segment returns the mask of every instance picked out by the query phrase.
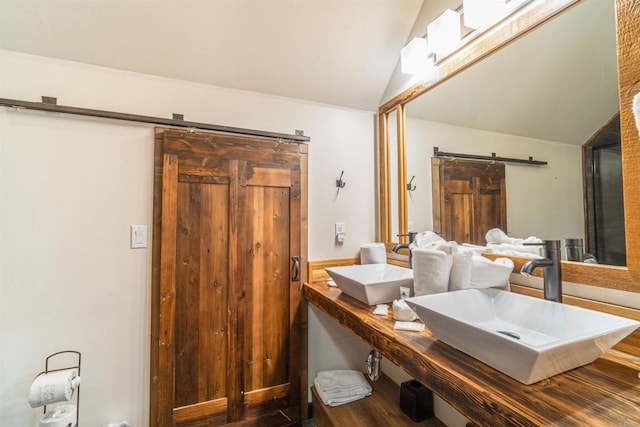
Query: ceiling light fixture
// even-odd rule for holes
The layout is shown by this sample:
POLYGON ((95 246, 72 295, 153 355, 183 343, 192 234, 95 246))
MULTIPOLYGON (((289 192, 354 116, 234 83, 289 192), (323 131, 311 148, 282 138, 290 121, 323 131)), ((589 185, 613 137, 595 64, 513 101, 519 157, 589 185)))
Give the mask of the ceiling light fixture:
POLYGON ((456 49, 459 46, 461 37, 460 14, 451 9, 447 9, 436 19, 427 26, 427 35, 429 42, 429 48, 438 55, 445 55, 456 49))
POLYGON ((428 44, 426 39, 421 37, 414 37, 401 51, 401 69, 404 74, 418 74, 426 72, 433 67, 433 57, 429 49, 428 44))
POLYGON ((505 15, 506 11, 506 7, 505 0, 463 0, 463 11, 464 25, 469 28, 476 29, 487 26, 497 21, 505 15))

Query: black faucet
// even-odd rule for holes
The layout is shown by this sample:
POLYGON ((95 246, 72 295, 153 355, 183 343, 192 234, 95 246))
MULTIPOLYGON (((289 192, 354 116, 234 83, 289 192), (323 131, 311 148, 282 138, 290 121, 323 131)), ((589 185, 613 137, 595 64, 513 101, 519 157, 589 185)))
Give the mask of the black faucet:
POLYGON ((410 248, 410 246, 414 241, 417 234, 417 232, 409 232, 406 234, 400 234, 396 236, 401 237, 409 237, 409 242, 407 243, 399 243, 393 247, 392 252, 397 253, 398 251, 399 250, 404 248, 408 249, 409 254, 408 256, 408 260, 409 268, 412 268, 412 252, 410 248))
POLYGON ((545 245, 545 258, 531 260, 525 263, 521 269, 520 273, 525 276, 531 276, 532 271, 538 267, 544 267, 543 275, 544 291, 544 298, 551 301, 562 302, 561 256, 561 242, 558 240, 545 240, 544 243, 530 243, 525 245, 545 245))

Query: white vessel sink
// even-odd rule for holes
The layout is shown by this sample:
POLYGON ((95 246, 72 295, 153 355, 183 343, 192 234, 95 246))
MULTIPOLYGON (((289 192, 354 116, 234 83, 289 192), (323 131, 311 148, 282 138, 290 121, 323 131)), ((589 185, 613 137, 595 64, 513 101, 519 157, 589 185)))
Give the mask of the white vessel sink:
POLYGON ((420 296, 406 299, 407 303, 438 339, 525 384, 531 384, 565 371, 590 363, 640 326, 640 322, 626 318, 495 289, 470 289, 460 291, 420 296))
POLYGON ((325 270, 343 292, 369 305, 374 305, 384 303, 388 303, 400 298, 400 287, 407 287, 413 290, 413 271, 410 269, 387 264, 367 264, 363 265, 358 265, 326 268, 325 270))

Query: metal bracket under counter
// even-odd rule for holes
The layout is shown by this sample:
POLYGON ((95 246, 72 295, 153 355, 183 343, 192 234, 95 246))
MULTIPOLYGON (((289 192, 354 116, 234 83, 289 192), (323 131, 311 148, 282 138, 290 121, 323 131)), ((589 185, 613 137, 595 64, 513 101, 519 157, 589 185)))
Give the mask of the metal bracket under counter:
POLYGON ((480 425, 502 426, 507 425, 538 425, 542 426, 565 425, 640 425, 640 384, 638 377, 640 358, 614 350, 609 351, 595 362, 528 386, 524 385, 477 360, 437 340, 427 329, 419 333, 393 330, 394 322, 391 315, 384 317, 371 315, 373 308, 345 295, 337 288, 329 287, 325 282, 305 283, 303 293, 307 300, 383 354, 385 358, 399 366, 468 418, 480 425))

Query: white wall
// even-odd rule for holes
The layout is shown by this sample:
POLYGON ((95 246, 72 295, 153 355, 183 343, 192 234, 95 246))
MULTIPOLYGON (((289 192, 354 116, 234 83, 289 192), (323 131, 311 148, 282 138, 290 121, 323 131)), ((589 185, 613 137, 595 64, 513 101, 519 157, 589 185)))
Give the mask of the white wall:
POLYGON ((415 231, 431 230, 433 225, 431 190, 431 161, 434 146, 445 152, 452 152, 490 156, 494 151, 497 156, 523 159, 532 158, 549 162, 544 166, 535 166, 507 163, 505 168, 506 180, 508 233, 514 237, 536 236, 545 239, 560 239, 584 236, 584 226, 581 165, 581 147, 542 140, 461 127, 440 123, 408 118, 406 134, 407 148, 407 181, 415 174, 414 184, 418 187, 409 197, 409 221, 413 223, 415 231))
MULTIPOLYGON (((42 410, 29 408, 26 398, 31 381, 42 369, 47 354, 71 348, 83 352, 81 424, 92 426, 127 419, 134 426, 148 426, 151 250, 129 248, 129 227, 133 224, 152 224, 153 127, 149 125, 0 108, 0 120, 0 420, 0 426, 35 426, 42 410)), ((181 112, 187 120, 287 133, 301 128, 309 137, 309 260, 356 257, 360 243, 372 241, 375 235, 374 156, 374 114, 358 111, 180 81, 4 51, 0 51, 0 97, 40 102, 40 95, 57 96, 58 104, 165 117, 181 112), (340 246, 334 244, 334 222, 347 222, 347 242, 340 246), (336 194, 335 180, 343 169, 346 187, 336 194)), ((359 368, 368 350, 359 340, 311 309, 309 330, 310 380, 320 369, 359 368)))

